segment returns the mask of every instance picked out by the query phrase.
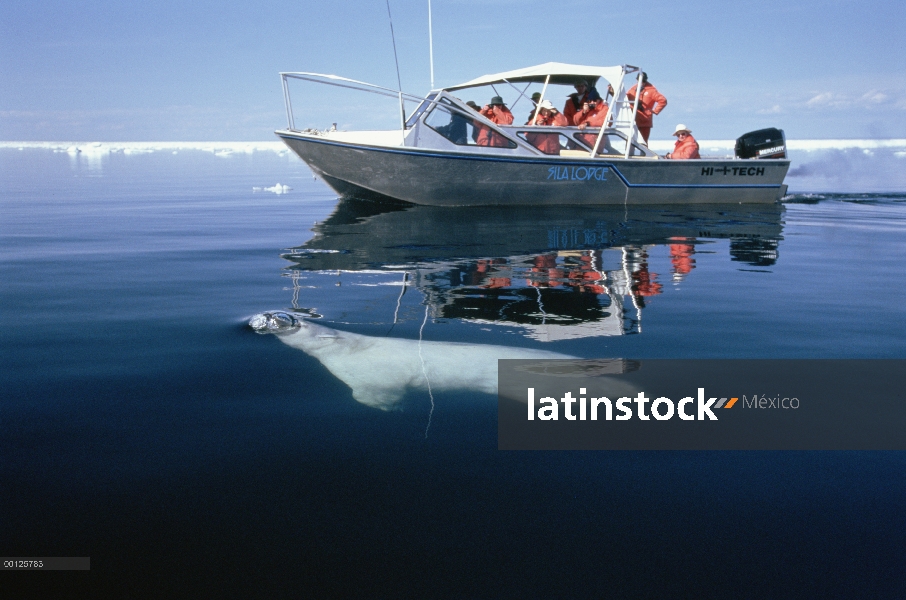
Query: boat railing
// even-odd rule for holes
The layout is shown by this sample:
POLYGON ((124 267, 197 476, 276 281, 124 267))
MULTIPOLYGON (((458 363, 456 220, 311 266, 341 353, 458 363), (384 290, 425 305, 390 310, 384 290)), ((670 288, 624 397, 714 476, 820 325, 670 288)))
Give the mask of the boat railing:
MULTIPOLYGON (((471 123, 475 126, 481 126, 499 139, 507 141, 511 148, 523 147, 533 152, 538 152, 537 148, 515 134, 512 126, 500 125, 490 120, 480 112, 463 103, 463 101, 444 90, 431 92, 423 101, 410 117, 410 121, 406 123, 406 127, 414 126, 417 121, 425 119, 421 115, 429 115, 437 108, 451 115, 455 114, 459 117, 462 123, 471 123)), ((426 121, 426 125, 437 132, 443 134, 426 121)))
MULTIPOLYGON (((605 129, 589 128, 580 133, 574 127, 556 128, 531 124, 502 126, 494 123, 469 107, 445 90, 432 91, 427 97, 418 96, 389 88, 335 75, 306 72, 280 72, 287 117, 288 130, 298 132, 295 123, 289 84, 290 79, 306 81, 369 93, 398 100, 400 107, 400 128, 403 134, 439 103, 444 103, 444 109, 501 135, 516 147, 524 147, 535 153, 546 153, 530 141, 529 135, 558 134, 570 141, 561 145, 562 150, 571 155, 586 153, 591 157, 654 158, 655 154, 638 143, 635 116, 638 109, 638 94, 632 102, 625 98, 625 83, 622 77, 615 87, 614 102, 609 106, 605 129), (405 101, 418 103, 407 122, 405 101)), ((624 64, 624 73, 640 73, 640 68, 624 64)), ((548 77, 542 95, 546 92, 548 77)), ((523 97, 525 91, 517 89, 523 97)))
POLYGON ((477 145, 477 140, 467 130, 467 126, 480 127, 507 141, 510 149, 521 147, 535 154, 598 158, 657 158, 656 154, 645 146, 628 140, 629 132, 610 127, 604 128, 581 128, 573 126, 525 125, 501 125, 495 123, 447 92, 442 90, 430 93, 409 117, 406 127, 415 126, 417 121, 423 121, 427 127, 456 145, 477 145), (446 116, 435 123, 430 122, 438 109, 446 116), (556 148, 550 145, 551 136, 556 136, 558 143, 556 148), (454 128, 455 119, 459 120, 460 130, 454 128), (455 141, 451 136, 454 131, 460 131, 455 141), (629 141, 629 152, 625 151, 629 141))
MULTIPOLYGON (((640 140, 636 119, 639 108, 640 94, 636 94, 632 101, 627 98, 628 85, 639 85, 642 74, 641 66, 623 64, 618 77, 614 76, 612 80, 603 79, 612 89, 613 98, 608 104, 608 112, 604 121, 607 126, 603 129, 594 129, 600 136, 592 143, 583 142, 580 146, 589 145, 588 152, 590 157, 619 155, 626 159, 633 158, 651 158, 656 156, 652 151, 642 149, 646 144, 640 140), (619 134, 621 148, 610 147, 608 136, 615 132, 619 134)), ((534 83, 542 85, 538 105, 548 97, 548 86, 556 84, 563 84, 563 74, 549 75, 517 75, 518 79, 502 78, 494 80, 486 78, 471 84, 465 84, 444 89, 445 91, 471 89, 503 83, 511 87, 518 95, 517 101, 527 97, 528 86, 534 83), (520 89, 515 83, 526 83, 525 87, 520 89)), ((527 127, 535 127, 536 112, 527 127)), ((499 91, 494 87, 495 95, 499 91)), ((573 78, 582 76, 576 74, 573 78)), ((609 97, 605 92, 604 97, 609 97)))
POLYGON ((510 125, 500 127, 503 131, 527 141, 536 150, 545 153, 531 142, 526 134, 543 136, 556 135, 560 136, 560 156, 584 156, 594 158, 658 158, 656 153, 635 141, 628 140, 626 131, 611 127, 603 128, 592 127, 581 129, 574 126, 566 126, 510 125), (625 150, 629 141, 629 151, 625 150))
MULTIPOLYGON (((630 74, 636 74, 637 85, 641 87, 641 79, 642 71, 640 67, 632 65, 623 65, 623 75, 614 90, 612 100, 609 104, 605 121, 610 129, 620 132, 625 139, 625 144, 622 156, 627 159, 633 155, 633 147, 637 148, 638 134, 636 119, 641 93, 636 93, 634 100, 627 100, 626 76, 630 74)), ((604 136, 600 136, 593 146, 592 155, 598 154, 604 136)))
POLYGON ((292 104, 288 82, 289 79, 295 79, 371 93, 382 96, 396 98, 399 102, 402 127, 404 130, 406 121, 404 101, 421 102, 424 98, 404 92, 348 78, 333 75, 308 72, 280 72, 283 89, 289 131, 298 131, 295 126, 292 104))

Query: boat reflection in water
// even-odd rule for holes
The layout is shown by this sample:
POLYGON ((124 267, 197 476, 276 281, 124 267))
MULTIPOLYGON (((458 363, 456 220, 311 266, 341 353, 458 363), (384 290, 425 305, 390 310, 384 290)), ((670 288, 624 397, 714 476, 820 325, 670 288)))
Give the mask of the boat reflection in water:
POLYGON ((381 205, 359 200, 343 200, 329 218, 315 227, 315 238, 283 256, 294 263, 289 274, 319 271, 403 271, 408 286, 418 288, 436 317, 520 327, 528 337, 542 341, 639 333, 646 299, 663 293, 663 284, 649 269, 649 252, 654 245, 666 245, 669 249, 673 282, 681 280, 694 271, 696 245, 707 239, 729 239, 731 259, 759 267, 775 263, 782 230, 783 205, 722 205, 627 207, 537 207, 514 209, 496 207, 456 208, 381 205))
MULTIPOLYGON (((521 209, 494 207, 452 208, 381 204, 345 198, 327 220, 316 225, 314 238, 282 256, 292 263, 286 273, 294 281, 293 309, 258 314, 249 323, 258 333, 275 333, 283 342, 315 358, 350 387, 356 401, 385 410, 396 406, 410 389, 429 393, 456 389, 495 394, 497 387, 497 358, 571 358, 568 354, 532 348, 499 334, 516 331, 538 343, 641 333, 642 313, 648 300, 662 293, 664 285, 649 268, 649 253, 656 245, 668 246, 673 282, 689 276, 695 268, 696 245, 710 239, 729 239, 731 260, 764 267, 775 263, 782 232, 782 205, 699 205, 691 207, 536 207, 521 209), (373 316, 358 320, 358 326, 386 325, 382 331, 355 333, 325 326, 339 322, 356 325, 353 314, 365 314, 374 298, 364 298, 346 287, 300 285, 318 276, 350 278, 392 274, 392 285, 401 287, 395 309, 386 306, 384 323, 375 323, 373 316), (429 318, 479 324, 490 333, 479 343, 456 341, 422 341, 422 331, 429 318), (400 299, 411 289, 418 290, 425 308, 416 340, 412 330, 389 335, 399 320, 400 299), (327 314, 324 324, 314 324, 315 311, 345 315, 327 314), (325 287, 333 287, 334 296, 324 300, 325 287), (363 307, 349 306, 349 295, 363 307), (327 308, 304 308, 317 303, 327 308)), ((385 289, 388 277, 381 282, 360 284, 385 289)))

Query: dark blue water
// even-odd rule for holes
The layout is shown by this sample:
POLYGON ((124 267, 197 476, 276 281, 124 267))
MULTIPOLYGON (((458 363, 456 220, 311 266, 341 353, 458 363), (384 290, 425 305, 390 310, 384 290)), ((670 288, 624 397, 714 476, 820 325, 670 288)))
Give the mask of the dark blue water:
MULTIPOLYGON (((389 339, 410 340, 398 363, 423 342, 468 342, 477 362, 492 360, 501 347, 585 357, 685 357, 906 358, 905 195, 852 194, 794 195, 784 206, 755 207, 732 204, 697 209, 407 210, 336 199, 296 158, 267 153, 221 156, 197 152, 108 155, 93 162, 45 150, 0 150, 2 402, 0 406, 0 554, 7 556, 91 556, 91 572, 0 573, 3 597, 339 597, 385 598, 681 597, 901 597, 906 595, 906 455, 896 452, 498 452, 495 396, 470 389, 424 389, 385 364, 389 339), (253 314, 279 309, 336 330, 368 336, 367 349, 332 362, 246 326, 253 314), (375 381, 393 389, 384 411, 372 404, 375 381), (293 188, 284 195, 258 189, 278 182, 293 188)), ((432 368, 469 374, 476 364, 451 359, 432 368)))

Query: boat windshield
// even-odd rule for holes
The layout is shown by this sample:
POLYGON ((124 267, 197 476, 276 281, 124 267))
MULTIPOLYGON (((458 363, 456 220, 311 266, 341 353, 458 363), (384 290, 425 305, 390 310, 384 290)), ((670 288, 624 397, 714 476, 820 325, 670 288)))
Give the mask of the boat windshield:
POLYGON ((437 96, 437 93, 432 93, 427 96, 410 116, 406 122, 405 126, 407 129, 413 127, 419 119, 420 117, 437 96))
MULTIPOLYGON (((605 132, 598 149, 598 154, 613 157, 619 157, 624 155, 626 144, 626 140, 624 136, 616 132, 605 132)), ((590 149, 594 147, 598 136, 599 130, 587 130, 573 134, 573 138, 585 145, 590 149)), ((636 144, 632 144, 629 157, 642 157, 650 155, 636 144)))
POLYGON ((471 108, 466 112, 445 98, 441 98, 423 120, 426 125, 454 144, 462 146, 474 146, 474 145, 513 149, 517 147, 515 143, 499 133, 486 126, 476 124, 473 118, 474 114, 471 108))

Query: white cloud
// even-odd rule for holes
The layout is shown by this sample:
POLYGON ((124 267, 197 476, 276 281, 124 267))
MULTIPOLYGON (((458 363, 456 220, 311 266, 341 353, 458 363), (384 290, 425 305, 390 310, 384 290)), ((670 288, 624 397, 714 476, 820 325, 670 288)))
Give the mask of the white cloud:
POLYGON ((889 95, 881 91, 873 90, 868 92, 862 96, 861 100, 877 104, 883 103, 887 101, 890 97, 889 95))
POLYGON ((810 107, 831 107, 848 106, 849 102, 842 99, 839 95, 828 92, 824 92, 814 96, 806 102, 806 105, 810 107))
POLYGON ((815 92, 810 99, 805 102, 805 106, 812 109, 848 109, 852 108, 866 110, 879 109, 902 108, 906 107, 906 90, 883 90, 873 89, 861 94, 853 93, 815 92))

